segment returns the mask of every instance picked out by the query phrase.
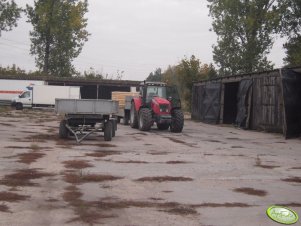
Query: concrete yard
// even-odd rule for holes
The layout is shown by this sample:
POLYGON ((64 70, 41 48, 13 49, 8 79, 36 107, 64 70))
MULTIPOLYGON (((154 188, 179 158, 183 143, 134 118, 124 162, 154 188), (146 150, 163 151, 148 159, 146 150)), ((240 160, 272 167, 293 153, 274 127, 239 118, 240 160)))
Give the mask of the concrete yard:
POLYGON ((78 146, 74 139, 62 140, 58 138, 59 117, 52 112, 33 110, 18 111, 1 108, 0 120, 0 226, 93 225, 135 226, 156 225, 176 225, 183 226, 194 225, 209 226, 257 225, 268 226, 279 225, 266 217, 266 209, 273 204, 280 204, 291 208, 301 215, 301 139, 284 140, 283 135, 241 130, 228 126, 216 126, 186 120, 183 133, 174 135, 168 131, 158 131, 155 127, 149 132, 142 132, 123 125, 118 125, 116 136, 111 142, 105 142, 102 135, 93 135, 78 146))

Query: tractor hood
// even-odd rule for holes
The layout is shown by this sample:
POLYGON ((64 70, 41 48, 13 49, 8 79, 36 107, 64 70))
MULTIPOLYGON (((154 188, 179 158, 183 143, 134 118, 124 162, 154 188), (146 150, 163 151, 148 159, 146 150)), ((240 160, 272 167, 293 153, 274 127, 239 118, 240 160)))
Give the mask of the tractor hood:
POLYGON ((170 105, 170 102, 167 100, 163 98, 159 97, 154 97, 153 100, 153 102, 158 104, 161 105, 170 105))

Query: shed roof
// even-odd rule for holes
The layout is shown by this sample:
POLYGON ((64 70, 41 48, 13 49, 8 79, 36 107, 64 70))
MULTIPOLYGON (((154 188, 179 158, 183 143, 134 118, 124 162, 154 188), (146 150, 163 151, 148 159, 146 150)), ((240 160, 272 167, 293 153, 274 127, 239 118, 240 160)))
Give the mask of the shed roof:
POLYGON ((72 83, 86 85, 96 85, 117 86, 139 86, 140 82, 141 81, 123 80, 117 80, 99 79, 95 78, 91 79, 90 78, 72 77, 63 77, 43 76, 28 76, 8 75, 1 75, 0 73, 0 79, 17 80, 34 80, 50 82, 51 82, 72 83))
POLYGON ((206 79, 198 81, 193 82, 194 84, 198 84, 212 82, 216 82, 225 80, 238 79, 248 77, 257 77, 265 75, 267 75, 278 72, 279 71, 282 69, 290 69, 299 72, 301 72, 301 66, 297 66, 299 67, 283 68, 282 68, 271 70, 249 73, 244 73, 235 75, 231 75, 227 76, 219 77, 211 79, 206 79))

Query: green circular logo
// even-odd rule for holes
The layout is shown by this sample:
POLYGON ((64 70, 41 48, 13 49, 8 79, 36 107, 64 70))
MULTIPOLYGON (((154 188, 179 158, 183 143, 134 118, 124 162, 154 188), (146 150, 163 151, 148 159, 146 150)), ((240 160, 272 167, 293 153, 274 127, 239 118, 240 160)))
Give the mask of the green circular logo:
POLYGON ((268 208, 266 212, 269 217, 270 218, 275 221, 279 223, 289 225, 294 224, 298 221, 298 217, 297 213, 290 209, 286 207, 278 206, 272 206, 268 208))

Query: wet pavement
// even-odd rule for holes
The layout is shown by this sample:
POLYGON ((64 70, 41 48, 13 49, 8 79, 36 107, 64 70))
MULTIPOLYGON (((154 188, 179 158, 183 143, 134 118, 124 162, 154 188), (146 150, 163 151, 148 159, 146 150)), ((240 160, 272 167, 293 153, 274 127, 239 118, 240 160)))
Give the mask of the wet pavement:
POLYGON ((228 225, 278 225, 266 216, 265 209, 274 204, 280 204, 291 208, 301 215, 301 139, 286 140, 279 134, 240 130, 229 126, 215 126, 186 120, 183 133, 175 134, 165 131, 160 131, 155 128, 148 132, 142 132, 123 125, 118 125, 118 131, 111 142, 105 142, 102 134, 93 135, 79 145, 73 139, 63 140, 58 138, 59 117, 52 112, 32 110, 12 111, 2 109, 0 113, 0 225, 115 225, 125 226, 156 225, 228 225))

